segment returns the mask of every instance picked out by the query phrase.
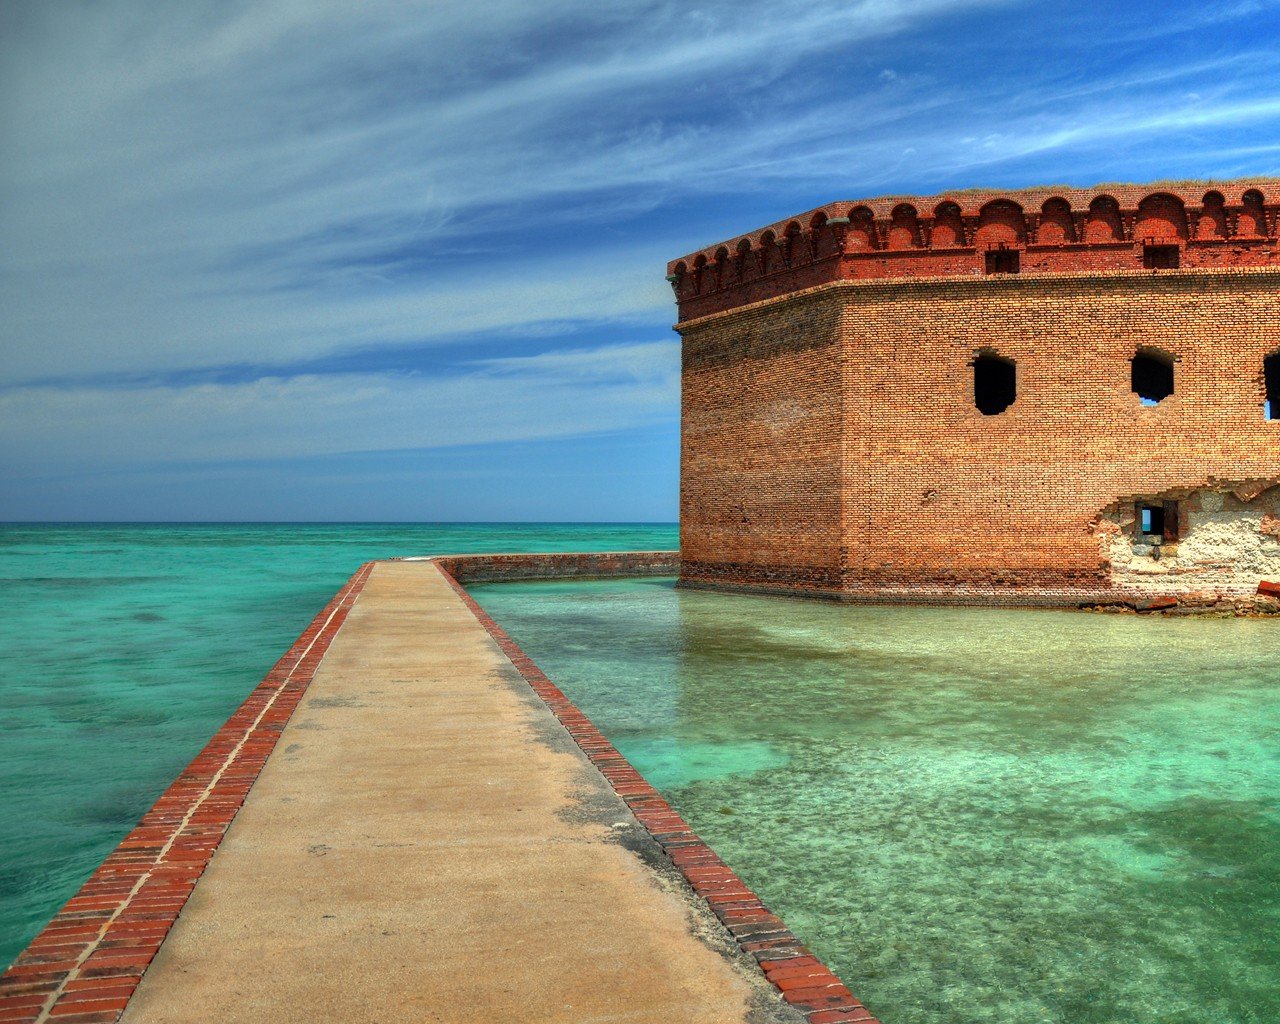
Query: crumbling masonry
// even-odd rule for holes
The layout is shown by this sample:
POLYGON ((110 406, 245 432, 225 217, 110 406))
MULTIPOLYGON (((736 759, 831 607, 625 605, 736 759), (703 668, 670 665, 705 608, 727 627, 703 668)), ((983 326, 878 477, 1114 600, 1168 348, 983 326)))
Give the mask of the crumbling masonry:
POLYGON ((857 600, 1076 605, 1119 601, 1145 607, 1247 597, 1280 573, 1280 180, 990 192, 835 203, 670 263, 683 343, 681 538, 684 584, 829 595, 857 600))

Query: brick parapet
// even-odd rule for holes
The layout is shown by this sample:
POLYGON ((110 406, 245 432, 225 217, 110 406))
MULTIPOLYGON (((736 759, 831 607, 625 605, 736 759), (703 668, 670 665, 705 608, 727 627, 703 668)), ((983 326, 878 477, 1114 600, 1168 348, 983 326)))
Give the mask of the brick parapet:
POLYGON ((1137 185, 1102 185, 1089 189, 1044 188, 1013 191, 969 191, 927 196, 897 196, 831 203, 670 262, 667 271, 684 321, 832 281, 929 277, 980 277, 986 275, 985 254, 992 249, 1016 250, 1023 274, 1092 271, 1142 272, 1147 244, 1176 246, 1182 267, 1280 266, 1280 180, 1251 180, 1137 185))

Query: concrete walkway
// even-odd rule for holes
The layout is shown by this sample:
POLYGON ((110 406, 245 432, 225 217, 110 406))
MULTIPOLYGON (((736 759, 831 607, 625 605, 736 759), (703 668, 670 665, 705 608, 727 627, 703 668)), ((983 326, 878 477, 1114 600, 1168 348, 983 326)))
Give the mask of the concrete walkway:
POLYGON ((801 1020, 727 938, 702 901, 694 899, 645 831, 511 665, 434 565, 423 562, 378 563, 250 794, 121 1018, 128 1024, 171 1022, 559 1022, 779 1022, 801 1020))

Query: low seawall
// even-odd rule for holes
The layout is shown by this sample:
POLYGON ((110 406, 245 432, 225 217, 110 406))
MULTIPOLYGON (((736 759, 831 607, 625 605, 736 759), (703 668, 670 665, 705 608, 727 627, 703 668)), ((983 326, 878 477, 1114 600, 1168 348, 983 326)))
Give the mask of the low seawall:
POLYGON ((440 556, 432 560, 459 583, 499 582, 504 581, 678 575, 680 571, 680 555, 678 551, 646 552, 495 554, 440 556))

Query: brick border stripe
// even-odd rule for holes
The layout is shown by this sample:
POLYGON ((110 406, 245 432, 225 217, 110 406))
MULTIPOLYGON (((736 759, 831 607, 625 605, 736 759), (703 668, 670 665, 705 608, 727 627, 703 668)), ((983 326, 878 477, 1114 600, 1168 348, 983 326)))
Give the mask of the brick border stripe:
POLYGON ((516 668, 679 871, 696 894, 704 900, 744 953, 752 957, 786 1001, 805 1014, 810 1024, 880 1024, 843 983, 763 903, 603 735, 588 717, 554 684, 461 585, 452 573, 455 567, 465 563, 466 556, 433 560, 439 571, 516 668))
POLYGON ((110 1024, 117 1021, 231 824, 374 566, 366 562, 345 584, 210 741, 80 889, 0 977, 0 1022, 7 1024, 110 1024))

